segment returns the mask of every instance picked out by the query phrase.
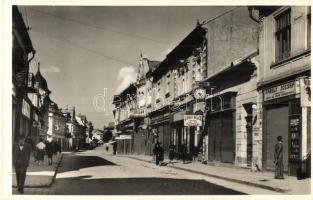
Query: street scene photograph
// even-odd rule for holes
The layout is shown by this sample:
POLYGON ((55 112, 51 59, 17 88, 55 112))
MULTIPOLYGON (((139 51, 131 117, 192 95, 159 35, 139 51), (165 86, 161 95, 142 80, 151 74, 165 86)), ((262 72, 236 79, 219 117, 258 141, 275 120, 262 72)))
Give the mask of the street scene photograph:
POLYGON ((39 5, 11 5, 11 47, 12 57, 9 69, 12 73, 11 95, 12 131, 5 134, 12 135, 12 163, 6 163, 12 170, 11 195, 17 198, 32 195, 150 195, 162 195, 311 195, 311 5, 302 5, 227 5, 163 6, 39 5))

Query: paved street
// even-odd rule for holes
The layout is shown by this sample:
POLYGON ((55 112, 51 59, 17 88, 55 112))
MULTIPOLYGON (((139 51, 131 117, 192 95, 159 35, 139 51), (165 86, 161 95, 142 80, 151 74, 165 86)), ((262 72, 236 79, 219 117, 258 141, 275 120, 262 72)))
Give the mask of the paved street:
POLYGON ((211 194, 216 195, 224 195, 228 194, 233 195, 248 193, 259 194, 280 194, 272 191, 226 181, 192 173, 165 167, 156 166, 151 163, 147 163, 119 156, 114 156, 107 154, 104 147, 100 147, 94 150, 74 153, 68 153, 64 155, 62 163, 57 174, 56 179, 51 188, 25 188, 25 194, 37 194, 41 195, 46 194, 75 195, 207 195, 211 194))

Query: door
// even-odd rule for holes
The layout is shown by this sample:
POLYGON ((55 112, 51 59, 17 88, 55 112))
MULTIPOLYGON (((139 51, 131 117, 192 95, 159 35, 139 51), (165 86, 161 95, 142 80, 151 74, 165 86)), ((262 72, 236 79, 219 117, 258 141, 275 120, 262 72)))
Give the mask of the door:
POLYGON ((252 135, 252 116, 251 114, 246 117, 247 126, 246 124, 247 140, 247 166, 250 167, 251 167, 252 159, 253 146, 252 135))
POLYGON ((288 134, 288 116, 289 112, 288 109, 288 105, 278 105, 276 104, 274 108, 274 106, 270 108, 266 109, 266 128, 265 132, 266 138, 266 145, 265 152, 266 156, 265 159, 266 169, 273 170, 275 169, 274 160, 274 155, 275 145, 277 142, 277 137, 282 135, 283 139, 283 160, 284 170, 287 171, 288 169, 288 139, 289 141, 288 134))
POLYGON ((209 130, 209 160, 211 160, 220 161, 221 155, 221 120, 217 115, 216 117, 211 119, 210 121, 209 130))
POLYGON ((222 162, 233 163, 235 155, 234 150, 234 137, 233 118, 231 113, 227 114, 224 114, 222 120, 222 125, 221 130, 222 128, 221 135, 222 135, 221 142, 221 160, 222 162))

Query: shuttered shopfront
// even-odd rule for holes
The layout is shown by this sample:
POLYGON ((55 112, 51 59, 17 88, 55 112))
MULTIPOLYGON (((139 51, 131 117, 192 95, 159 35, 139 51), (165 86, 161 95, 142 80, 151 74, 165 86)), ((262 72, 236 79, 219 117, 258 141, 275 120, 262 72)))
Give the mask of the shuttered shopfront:
POLYGON ((232 163, 234 162, 235 153, 235 149, 234 122, 234 117, 233 117, 235 112, 227 112, 225 113, 219 113, 214 115, 210 118, 209 127, 209 160, 214 161, 219 161, 223 162, 232 163))
POLYGON ((210 161, 218 161, 228 163, 234 163, 235 157, 235 141, 236 137, 235 132, 235 115, 236 111, 235 108, 236 96, 236 92, 228 92, 220 96, 223 98, 223 103, 221 104, 218 98, 213 98, 212 101, 210 100, 207 102, 210 109, 209 116, 209 124, 208 131, 209 135, 208 156, 210 161))
POLYGON ((301 114, 302 116, 300 98, 297 92, 297 81, 286 82, 264 89, 264 115, 263 113, 264 120, 263 158, 263 164, 267 170, 275 170, 274 159, 275 144, 277 143, 277 136, 283 136, 283 159, 284 171, 288 173, 288 175, 296 176, 297 170, 301 157, 301 142, 302 138, 301 123, 301 114))

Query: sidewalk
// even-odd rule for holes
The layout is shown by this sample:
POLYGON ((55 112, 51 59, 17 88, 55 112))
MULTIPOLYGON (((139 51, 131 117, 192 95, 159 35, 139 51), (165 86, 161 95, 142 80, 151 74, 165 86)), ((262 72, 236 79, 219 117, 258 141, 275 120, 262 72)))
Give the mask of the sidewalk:
MULTIPOLYGON (((175 163, 167 165, 167 167, 173 168, 190 172, 208 176, 234 182, 248 185, 283 193, 286 194, 302 194, 300 195, 310 194, 311 183, 311 179, 297 180, 296 177, 289 176, 285 176, 285 179, 283 180, 274 179, 274 175, 273 172, 251 172, 250 169, 238 168, 225 167, 219 166, 214 166, 203 164, 197 161, 192 162, 187 164, 183 164, 182 161, 176 160, 175 159, 175 163)), ((145 162, 154 163, 151 156, 141 155, 123 155, 123 156, 145 162)), ((165 160, 163 161, 167 162, 170 160, 165 160)))
MULTIPOLYGON (((50 187, 55 177, 56 173, 58 167, 61 162, 63 156, 63 152, 62 154, 58 154, 53 156, 53 164, 49 166, 48 164, 48 160, 47 156, 45 156, 44 161, 40 166, 34 161, 34 157, 31 157, 31 159, 27 172, 25 183, 25 187, 50 187)), ((14 166, 12 166, 12 185, 13 187, 17 187, 16 180, 16 176, 14 166)))

